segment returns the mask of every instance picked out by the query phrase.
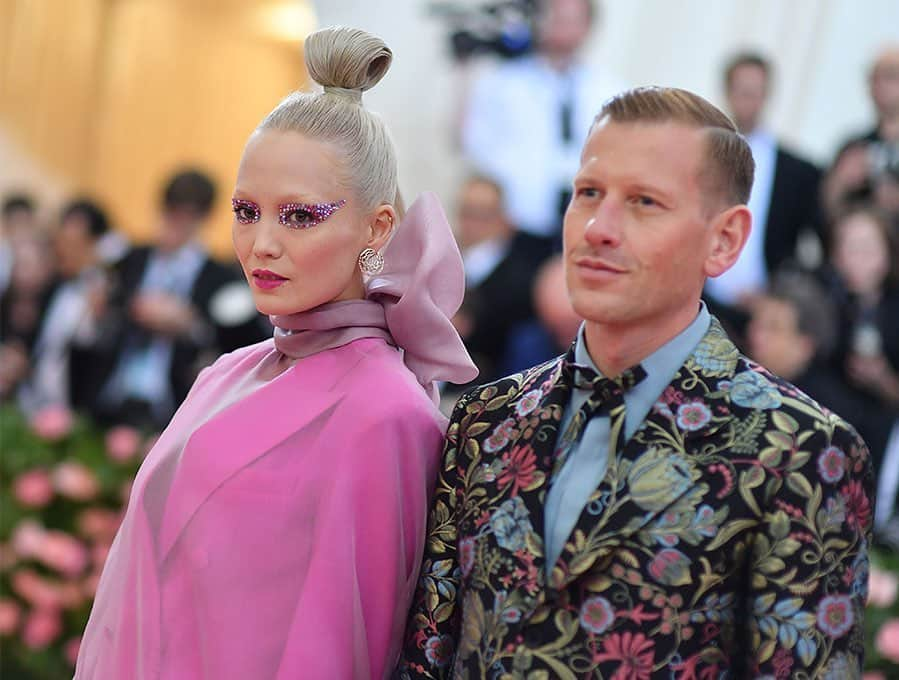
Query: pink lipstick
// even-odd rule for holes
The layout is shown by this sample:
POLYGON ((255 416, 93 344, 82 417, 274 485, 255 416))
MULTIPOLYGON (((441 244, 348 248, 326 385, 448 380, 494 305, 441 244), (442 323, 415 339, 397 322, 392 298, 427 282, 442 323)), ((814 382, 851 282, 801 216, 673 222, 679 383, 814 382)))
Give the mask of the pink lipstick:
POLYGON ((255 286, 263 290, 270 290, 276 288, 286 282, 288 279, 266 269, 254 269, 252 272, 252 280, 255 286))

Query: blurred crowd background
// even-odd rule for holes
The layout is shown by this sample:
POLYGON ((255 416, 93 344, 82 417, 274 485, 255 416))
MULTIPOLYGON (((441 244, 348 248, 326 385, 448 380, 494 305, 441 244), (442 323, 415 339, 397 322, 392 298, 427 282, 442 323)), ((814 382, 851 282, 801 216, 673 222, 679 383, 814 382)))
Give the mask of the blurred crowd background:
MULTIPOLYGON (((353 24, 381 35, 395 51, 394 69, 365 102, 386 118, 399 150, 401 183, 408 201, 422 190, 436 191, 443 200, 466 264, 467 297, 454 321, 487 381, 555 356, 569 345, 580 323, 567 299, 561 258, 561 219, 589 124, 605 98, 629 86, 660 84, 691 88, 726 109, 750 143, 757 168, 752 198, 753 234, 735 269, 708 285, 705 300, 744 352, 856 425, 871 448, 878 477, 875 541, 890 562, 899 551, 899 7, 889 0, 722 1, 696 0, 545 0, 445 1, 391 0, 389 12, 380 3, 224 0, 6 0, 0 4, 0 467, 0 647, 20 677, 57 677, 47 654, 70 658, 122 503, 122 491, 152 436, 166 424, 200 369, 225 351, 269 337, 272 326, 256 311, 230 251, 229 193, 245 137, 283 95, 307 84, 299 45, 317 25, 353 24)), ((899 663, 899 618, 873 615, 872 660, 899 663)), ((881 570, 871 582, 881 609, 896 608, 896 575, 881 570)))

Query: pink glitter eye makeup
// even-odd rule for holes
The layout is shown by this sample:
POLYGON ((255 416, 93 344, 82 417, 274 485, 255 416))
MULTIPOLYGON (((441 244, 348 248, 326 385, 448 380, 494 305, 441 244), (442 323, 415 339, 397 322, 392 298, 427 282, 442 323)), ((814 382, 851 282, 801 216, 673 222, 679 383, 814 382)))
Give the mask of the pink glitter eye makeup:
POLYGON ((257 222, 260 217, 260 207, 254 202, 241 199, 232 199, 232 209, 235 214, 237 221, 242 224, 249 224, 257 222))
POLYGON ((325 221, 335 212, 346 204, 345 198, 335 202, 307 204, 303 203, 287 203, 279 206, 279 222, 283 225, 291 228, 302 229, 315 226, 325 221))

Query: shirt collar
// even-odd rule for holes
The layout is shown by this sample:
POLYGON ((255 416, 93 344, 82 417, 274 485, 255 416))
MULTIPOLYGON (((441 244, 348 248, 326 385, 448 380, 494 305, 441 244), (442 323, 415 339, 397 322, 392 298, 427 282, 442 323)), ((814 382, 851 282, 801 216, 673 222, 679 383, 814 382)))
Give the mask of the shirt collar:
MULTIPOLYGON (((645 406, 647 412, 707 332, 711 322, 711 316, 704 302, 700 301, 700 308, 694 320, 680 333, 640 362, 646 373, 646 378, 625 394, 625 400, 630 410, 632 401, 645 406)), ((585 336, 585 324, 582 324, 578 332, 574 351, 576 363, 591 367, 597 374, 602 375, 587 351, 585 336)))

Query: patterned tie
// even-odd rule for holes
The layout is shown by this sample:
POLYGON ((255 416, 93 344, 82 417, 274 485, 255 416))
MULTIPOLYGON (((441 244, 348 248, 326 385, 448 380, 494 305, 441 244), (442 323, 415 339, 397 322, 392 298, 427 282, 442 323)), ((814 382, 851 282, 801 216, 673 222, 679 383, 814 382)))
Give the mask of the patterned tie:
POLYGON ((591 390, 591 395, 577 411, 559 440, 554 462, 553 475, 557 474, 562 467, 570 452, 580 439, 587 424, 594 415, 608 415, 610 419, 609 457, 613 456, 622 449, 625 443, 625 409, 624 394, 647 377, 645 371, 639 364, 625 371, 619 376, 613 379, 600 376, 592 368, 574 363, 573 352, 571 350, 563 361, 562 372, 563 379, 574 387, 591 390))

